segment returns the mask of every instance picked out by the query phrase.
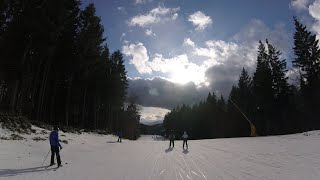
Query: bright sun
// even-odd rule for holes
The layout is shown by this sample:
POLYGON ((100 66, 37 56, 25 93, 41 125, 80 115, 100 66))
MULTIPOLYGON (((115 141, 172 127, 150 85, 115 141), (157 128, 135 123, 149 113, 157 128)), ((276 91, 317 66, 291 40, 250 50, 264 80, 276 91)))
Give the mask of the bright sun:
POLYGON ((198 85, 205 82, 205 75, 204 70, 197 68, 187 67, 187 68, 179 66, 179 67, 174 68, 174 70, 169 74, 171 75, 170 77, 171 81, 181 84, 185 84, 189 82, 193 82, 197 85, 198 85))

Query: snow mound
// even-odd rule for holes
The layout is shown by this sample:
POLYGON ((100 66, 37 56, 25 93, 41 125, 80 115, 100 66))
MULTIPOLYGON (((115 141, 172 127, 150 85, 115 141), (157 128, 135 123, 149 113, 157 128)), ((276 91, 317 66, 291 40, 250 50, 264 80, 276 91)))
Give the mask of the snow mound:
POLYGON ((314 130, 316 131, 310 131, 302 133, 304 136, 320 136, 320 131, 318 130, 314 130))

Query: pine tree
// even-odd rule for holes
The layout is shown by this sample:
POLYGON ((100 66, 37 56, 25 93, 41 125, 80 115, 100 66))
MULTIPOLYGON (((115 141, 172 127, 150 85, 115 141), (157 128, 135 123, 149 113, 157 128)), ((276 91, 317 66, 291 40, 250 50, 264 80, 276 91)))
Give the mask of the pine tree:
POLYGON ((55 119, 60 119, 60 123, 62 123, 69 127, 70 116, 71 102, 72 91, 76 80, 75 76, 79 69, 78 70, 77 62, 79 57, 78 52, 76 41, 77 32, 80 10, 80 1, 74 0, 64 1, 66 10, 63 14, 65 18, 63 31, 62 30, 57 43, 58 44, 54 56, 54 61, 52 67, 52 78, 51 82, 54 82, 51 89, 53 89, 51 102, 50 107, 50 115, 51 121, 55 121, 55 119))
POLYGON ((30 14, 26 12, 28 8, 24 8, 26 4, 26 2, 19 0, 15 1, 1 1, 1 24, 0 31, 3 31, 0 34, 0 53, 2 57, 0 63, 0 69, 2 73, 1 79, 5 81, 8 88, 8 102, 9 100, 8 108, 12 112, 16 112, 17 96, 19 89, 19 85, 21 81, 22 77, 22 68, 24 63, 26 59, 26 56, 30 48, 28 44, 30 44, 30 31, 27 27, 23 22, 27 20, 30 16, 30 14))
POLYGON ((87 110, 88 98, 88 90, 89 86, 88 85, 90 74, 94 71, 94 67, 99 63, 101 54, 103 49, 102 43, 106 40, 103 37, 103 33, 104 29, 100 23, 100 19, 95 13, 96 11, 93 3, 91 3, 80 13, 79 22, 79 31, 77 39, 78 49, 79 49, 80 65, 81 77, 79 77, 83 80, 82 87, 82 95, 81 110, 82 114, 81 121, 81 126, 85 127, 88 122, 86 122, 86 115, 88 114, 87 110))
POLYGON ((286 75, 287 70, 286 69, 286 60, 284 59, 280 59, 281 54, 282 53, 278 50, 271 44, 266 40, 266 42, 268 49, 268 60, 271 71, 272 83, 273 94, 272 119, 272 123, 273 133, 279 134, 280 132, 284 132, 285 125, 288 114, 289 86, 286 75))
POLYGON ((226 123, 226 103, 222 95, 221 95, 217 102, 217 121, 218 125, 217 129, 218 133, 217 132, 217 137, 222 138, 227 136, 225 135, 227 135, 225 131, 226 123))
POLYGON ((234 103, 238 103, 239 101, 239 90, 237 86, 233 85, 229 94, 227 105, 227 115, 226 128, 228 136, 231 137, 239 136, 239 127, 238 129, 239 121, 239 117, 241 117, 241 115, 240 113, 235 106, 234 103))
POLYGON ((307 27, 302 24, 294 17, 294 20, 296 32, 294 34, 294 44, 293 51, 294 49, 295 58, 292 65, 300 70, 300 86, 304 100, 304 110, 309 121, 306 123, 309 128, 320 128, 320 123, 316 118, 319 117, 320 107, 320 97, 319 93, 320 89, 320 57, 319 40, 315 39, 317 37, 305 28, 307 27))
POLYGON ((7 19, 9 19, 8 16, 9 4, 8 0, 4 0, 0 1, 0 44, 1 42, 2 36, 5 31, 7 23, 7 19))
POLYGON ((221 95, 219 100, 218 98, 217 105, 218 107, 220 111, 221 111, 225 112, 226 110, 226 103, 222 95, 221 95))
POLYGON ((253 103, 252 98, 253 100, 252 89, 252 79, 249 75, 247 71, 243 68, 238 81, 239 100, 238 104, 244 112, 246 114, 252 114, 253 103))
POLYGON ((265 135, 270 134, 271 123, 270 120, 270 116, 272 109, 273 92, 272 85, 272 79, 271 70, 268 63, 268 55, 264 44, 260 41, 259 42, 257 62, 256 72, 254 73, 253 80, 253 90, 255 101, 255 107, 257 107, 255 118, 257 123, 256 123, 258 130, 259 133, 265 135))
POLYGON ((118 50, 118 51, 113 52, 110 58, 112 65, 111 77, 111 81, 113 85, 111 95, 112 93, 112 101, 110 102, 113 109, 109 110, 117 115, 114 119, 114 122, 111 122, 111 127, 115 128, 116 130, 119 126, 119 124, 117 116, 120 112, 118 110, 122 108, 127 94, 128 82, 125 68, 124 63, 124 61, 122 53, 118 50))
POLYGON ((130 102, 128 106, 126 111, 123 111, 121 117, 122 115, 121 122, 122 122, 118 130, 119 131, 123 131, 125 138, 126 136, 129 140, 130 139, 136 140, 140 135, 139 120, 140 122, 140 109, 138 105, 133 102, 130 102))
POLYGON ((282 53, 278 50, 271 44, 267 41, 266 41, 268 48, 268 59, 270 66, 272 79, 273 95, 275 99, 278 99, 284 96, 287 96, 289 87, 289 85, 287 81, 286 72, 287 72, 286 67, 286 60, 284 59, 280 60, 280 57, 282 53))
POLYGON ((117 98, 119 98, 120 106, 122 106, 126 96, 127 92, 126 90, 128 86, 127 73, 125 69, 123 56, 121 52, 118 50, 111 55, 111 60, 113 67, 112 73, 113 75, 115 87, 115 92, 117 92, 117 98))
POLYGON ((316 39, 316 36, 306 29, 306 26, 305 26, 299 22, 295 17, 294 19, 296 31, 294 34, 294 52, 296 57, 295 58, 293 62, 293 65, 301 70, 301 78, 305 84, 302 85, 305 86, 313 86, 315 82, 313 81, 317 81, 320 77, 320 57, 319 40, 316 39))

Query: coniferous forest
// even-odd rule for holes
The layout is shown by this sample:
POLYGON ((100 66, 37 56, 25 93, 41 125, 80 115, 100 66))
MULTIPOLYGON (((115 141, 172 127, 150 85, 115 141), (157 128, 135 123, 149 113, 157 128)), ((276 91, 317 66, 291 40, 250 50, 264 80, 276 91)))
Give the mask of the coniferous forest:
POLYGON ((293 51, 294 56, 290 60, 282 59, 280 50, 267 40, 264 42, 259 42, 256 61, 256 67, 255 72, 251 75, 243 68, 239 76, 238 83, 233 86, 228 98, 219 97, 213 92, 208 94, 207 99, 199 103, 192 106, 186 105, 179 105, 166 115, 164 121, 164 126, 167 132, 173 129, 178 137, 186 130, 192 139, 214 138, 235 137, 250 136, 251 127, 249 121, 255 126, 257 135, 276 135, 320 129, 320 57, 319 40, 316 39, 316 35, 311 32, 300 22, 295 17, 293 18, 295 27, 293 51), (289 84, 287 75, 288 69, 287 62, 292 61, 292 68, 298 79, 299 83, 295 84, 289 84))
POLYGON ((46 0, 42 1, 26 0, 1 0, 0 5, 0 104, 1 111, 24 115, 30 119, 40 122, 62 126, 90 129, 103 129, 112 132, 123 131, 124 136, 133 139, 137 137, 140 118, 137 107, 134 103, 129 103, 128 108, 123 107, 126 100, 128 84, 123 55, 120 51, 109 52, 100 18, 96 14, 94 4, 90 4, 82 10, 79 0, 58 0, 52 1, 46 0))

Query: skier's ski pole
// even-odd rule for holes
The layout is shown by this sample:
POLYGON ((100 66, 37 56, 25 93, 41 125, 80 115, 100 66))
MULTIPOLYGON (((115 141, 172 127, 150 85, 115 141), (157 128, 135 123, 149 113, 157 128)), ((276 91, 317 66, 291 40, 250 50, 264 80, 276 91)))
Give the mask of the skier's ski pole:
POLYGON ((49 150, 41 166, 43 166, 44 163, 47 158, 47 157, 49 154, 51 150, 49 150))

